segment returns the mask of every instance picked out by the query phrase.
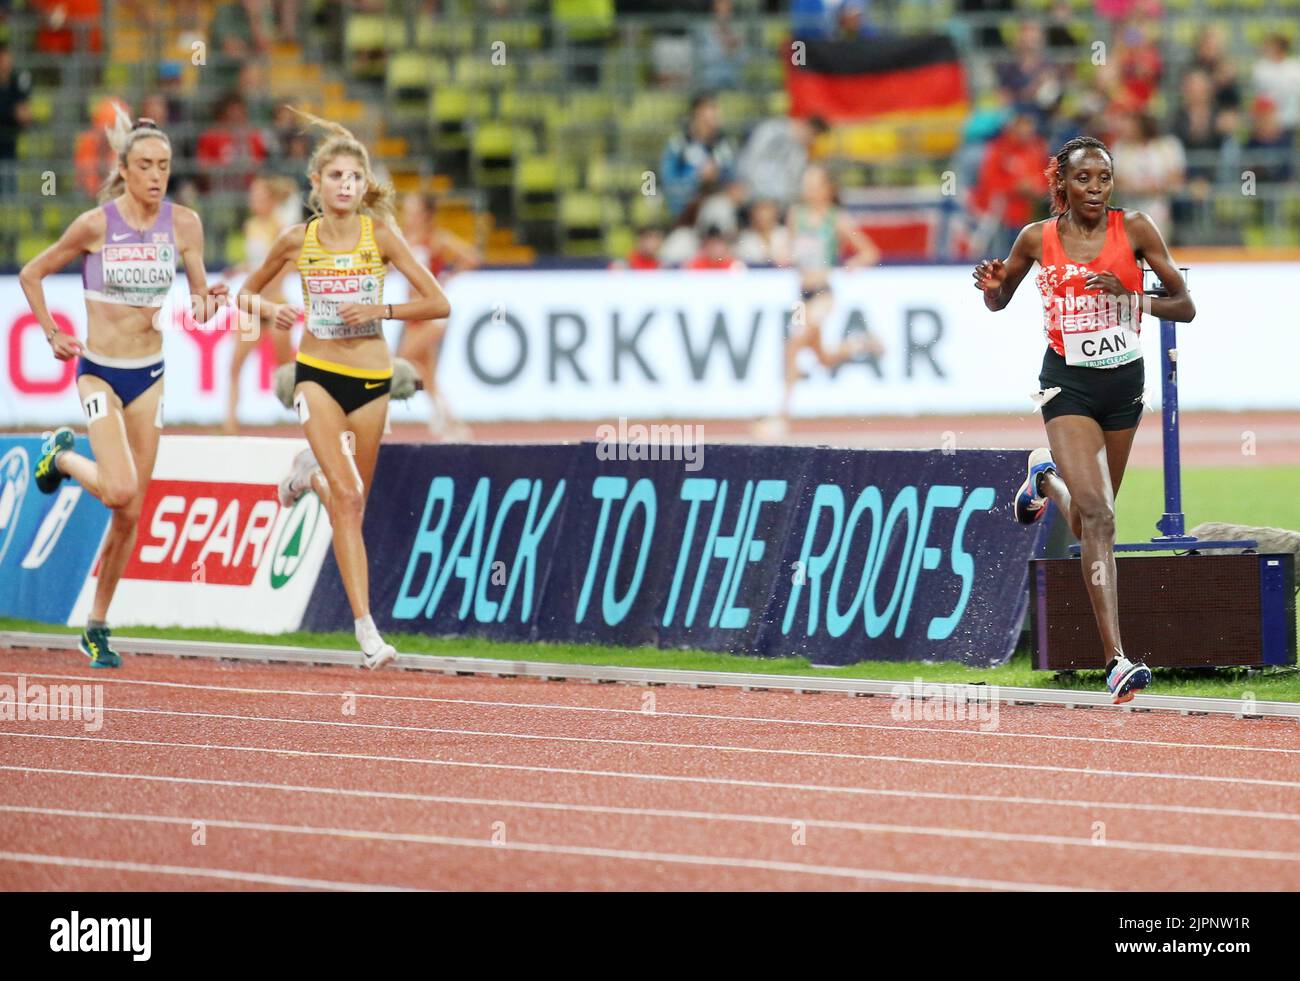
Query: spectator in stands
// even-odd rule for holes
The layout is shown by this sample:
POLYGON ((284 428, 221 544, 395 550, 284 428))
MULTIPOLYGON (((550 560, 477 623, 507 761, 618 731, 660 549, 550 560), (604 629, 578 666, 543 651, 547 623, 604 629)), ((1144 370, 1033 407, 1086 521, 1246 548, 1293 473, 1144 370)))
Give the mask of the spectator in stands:
POLYGON ((684 269, 700 271, 742 271, 746 266, 732 252, 730 241, 724 230, 716 226, 709 226, 705 230, 698 253, 685 264, 684 269))
POLYGON ((722 132, 716 99, 710 94, 701 94, 692 99, 687 127, 671 138, 664 152, 660 167, 660 177, 671 218, 693 222, 695 209, 708 195, 732 180, 735 155, 734 147, 722 132))
MULTIPOLYGON (((158 89, 167 102, 167 112, 169 120, 174 124, 182 124, 191 122, 188 111, 188 102, 184 90, 181 64, 173 60, 160 62, 158 70, 158 89)), ((176 143, 174 136, 171 142, 176 143)))
POLYGON ((39 27, 36 34, 36 49, 47 54, 70 54, 77 51, 98 53, 101 49, 101 39, 100 24, 103 17, 100 0, 31 0, 30 7, 40 16, 39 27))
POLYGON ((1043 164, 1048 155, 1048 147, 1035 128, 1036 113, 1033 107, 1018 106, 1004 131, 989 142, 971 198, 971 205, 983 228, 994 237, 986 248, 977 250, 999 255, 1007 255, 1020 229, 1032 220, 1042 205, 1048 189, 1043 164))
POLYGON ((1200 69, 1210 77, 1214 88, 1214 102, 1216 109, 1239 109, 1243 103, 1235 64, 1226 51, 1226 39, 1223 31, 1218 25, 1209 25, 1198 34, 1194 47, 1195 53, 1190 69, 1200 69))
POLYGON ((881 33, 867 21, 867 0, 842 0, 835 15, 835 25, 832 37, 839 40, 849 40, 874 37, 881 33))
POLYGON ((739 181, 733 181, 703 199, 698 209, 695 221, 697 232, 702 232, 706 227, 715 226, 721 228, 729 240, 734 240, 739 232, 741 224, 740 214, 748 195, 744 184, 739 181))
POLYGON ((1006 92, 1009 103, 1035 107, 1038 115, 1037 123, 1041 130, 1061 100, 1063 91, 1061 75, 1056 66, 1046 58, 1044 29, 1037 21, 1024 20, 1019 23, 1013 51, 994 65, 999 84, 1006 92))
POLYGON ((801 118, 778 117, 766 120, 754 128, 737 161, 737 176, 747 184, 751 197, 775 200, 783 209, 799 196, 803 173, 808 162, 810 149, 816 137, 827 132, 829 127, 821 117, 801 118))
POLYGON ((236 83, 240 66, 246 60, 264 54, 269 50, 272 27, 271 13, 268 0, 231 0, 217 7, 209 27, 209 54, 218 87, 229 88, 236 83))
POLYGON ((1251 133, 1246 145, 1248 169, 1254 172, 1257 183, 1280 183, 1292 180, 1292 160, 1294 153, 1292 134, 1283 129, 1276 104, 1268 96, 1257 96, 1253 105, 1251 133), (1263 151, 1263 154, 1251 155, 1251 151, 1263 151))
POLYGON ((206 190, 245 190, 251 183, 257 169, 268 157, 266 142, 261 132, 249 124, 244 100, 236 93, 229 93, 218 101, 216 123, 199 136, 196 155, 200 167, 214 169, 219 172, 205 179, 206 190))
POLYGON ((658 254, 664 240, 663 230, 658 224, 648 223, 637 229, 635 242, 633 248, 625 260, 617 261, 611 264, 611 268, 635 270, 650 270, 662 268, 658 254))
POLYGON ((833 32, 835 23, 833 14, 835 5, 827 0, 793 0, 791 7, 791 24, 793 37, 808 40, 819 40, 829 38, 833 32))
POLYGON ((982 17, 985 21, 973 34, 980 48, 997 50, 1004 47, 1004 41, 999 27, 994 19, 994 15, 1008 15, 1014 12, 1014 0, 957 0, 957 11, 963 15, 974 15, 982 17))
POLYGON ((1253 67, 1253 79, 1257 96, 1263 96, 1275 103, 1278 123, 1287 136, 1293 136, 1300 125, 1300 59, 1290 55, 1290 43, 1287 37, 1281 34, 1273 34, 1264 40, 1261 46, 1261 59, 1253 67))
MULTIPOLYGON (((78 135, 74 149, 74 163, 77 185, 89 198, 96 199, 103 180, 117 164, 118 156, 110 144, 104 129, 115 124, 117 100, 106 98, 98 102, 92 115, 91 126, 78 135)), ((130 111, 122 103, 124 111, 130 111)))
POLYGON ((600 81, 601 69, 599 57, 616 27, 614 0, 551 0, 551 17, 557 36, 567 42, 571 82, 581 85, 597 85, 600 81))
POLYGON ((1208 74, 1200 69, 1193 69, 1184 75, 1180 88, 1181 97, 1173 131, 1188 154, 1193 155, 1185 167, 1189 189, 1195 197, 1203 198, 1209 189, 1209 185, 1215 180, 1216 165, 1204 159, 1197 159, 1195 155, 1217 153, 1221 150, 1224 140, 1218 113, 1215 108, 1213 84, 1208 74))
POLYGON ((1113 57, 1098 71, 1112 101, 1111 112, 1144 112, 1159 86, 1163 65, 1158 46, 1152 39, 1145 24, 1135 21, 1124 26, 1116 41, 1113 57))
POLYGON ((695 74, 696 84, 711 89, 730 89, 740 86, 744 67, 749 55, 744 35, 733 19, 734 0, 713 0, 713 17, 695 28, 694 35, 695 63, 697 67, 695 74))
POLYGON ((31 85, 27 72, 15 72, 12 52, 7 44, 0 43, 0 194, 13 194, 16 190, 16 161, 18 136, 22 129, 31 123, 32 116, 29 100, 31 85))
POLYGON ((772 265, 787 265, 790 261, 790 242, 788 229, 781 219, 781 209, 776 201, 769 199, 760 199, 753 204, 750 210, 749 225, 738 238, 735 249, 737 257, 749 266, 772 265))
POLYGON ((249 60, 240 66, 236 90, 243 96, 250 121, 260 128, 268 126, 271 122, 277 105, 276 101, 269 93, 269 88, 265 80, 265 72, 261 61, 249 60))
POLYGON ((1115 163, 1114 181, 1119 207, 1145 212, 1162 231, 1167 241, 1175 241, 1171 204, 1171 195, 1181 190, 1185 177, 1185 150, 1176 136, 1161 134, 1155 118, 1150 113, 1134 113, 1123 116, 1119 123, 1120 135, 1112 145, 1115 163))

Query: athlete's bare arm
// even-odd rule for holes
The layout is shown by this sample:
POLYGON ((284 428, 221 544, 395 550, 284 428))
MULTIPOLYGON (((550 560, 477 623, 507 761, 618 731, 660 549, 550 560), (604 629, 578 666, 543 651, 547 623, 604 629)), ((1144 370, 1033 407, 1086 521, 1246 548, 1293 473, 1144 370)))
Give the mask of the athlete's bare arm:
POLYGON ((1024 227, 1019 234, 1006 260, 993 259, 980 261, 973 273, 975 287, 983 291, 986 307, 995 312, 1006 307, 1014 295, 1020 283, 1036 261, 1041 261, 1042 249, 1042 222, 1036 222, 1024 227))
POLYGON ((300 223, 287 228, 278 235, 262 265, 250 274, 241 286, 236 302, 239 309, 247 314, 271 320, 276 328, 286 330, 291 329, 298 317, 298 310, 289 303, 278 304, 260 297, 261 290, 276 279, 300 253, 305 239, 306 223, 300 223))
POLYGON ((1148 215, 1139 211, 1125 211, 1125 229, 1139 261, 1145 259, 1162 283, 1170 296, 1146 298, 1148 312, 1160 319, 1189 324, 1194 318, 1196 313, 1194 303, 1158 229, 1148 215))
POLYGON ((101 207, 81 214, 72 222, 57 241, 28 262, 20 271, 19 280, 29 305, 51 344, 57 359, 65 360, 81 354, 82 346, 76 338, 61 332, 49 313, 44 294, 42 282, 45 277, 57 272, 102 242, 106 229, 106 218, 101 207))
POLYGON ((840 241, 848 244, 854 253, 844 262, 845 268, 850 268, 875 265, 880 261, 881 255, 880 251, 873 241, 845 214, 841 212, 836 218, 836 229, 840 241))
MULTIPOLYGON (((376 222, 374 226, 375 240, 385 261, 389 262, 406 277, 418 299, 413 299, 406 303, 392 305, 392 319, 416 321, 445 319, 450 313, 450 304, 430 270, 416 260, 401 232, 386 223, 376 222)), ((340 312, 346 323, 348 315, 341 307, 340 312)))
POLYGON ((228 286, 222 282, 208 288, 204 263, 204 243, 201 219, 197 213, 186 207, 173 205, 173 224, 178 250, 182 259, 191 294, 192 313, 196 321, 204 324, 228 298, 228 286))

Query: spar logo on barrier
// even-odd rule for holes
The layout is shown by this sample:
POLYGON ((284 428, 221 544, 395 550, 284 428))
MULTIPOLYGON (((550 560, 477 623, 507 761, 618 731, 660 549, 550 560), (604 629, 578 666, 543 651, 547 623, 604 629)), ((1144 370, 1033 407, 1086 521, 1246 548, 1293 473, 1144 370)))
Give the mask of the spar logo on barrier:
POLYGON ((286 585, 299 569, 305 556, 307 546, 312 540, 324 512, 322 504, 314 492, 309 492, 301 497, 290 511, 273 547, 270 574, 271 589, 279 589, 286 585))
POLYGON ((155 479, 149 485, 141 516, 137 545, 123 573, 124 579, 205 583, 241 586, 250 586, 265 554, 280 509, 274 485, 155 479))
POLYGON ((22 507, 30 481, 29 459, 26 450, 21 447, 13 447, 0 460, 0 563, 4 559, 18 525, 22 507))

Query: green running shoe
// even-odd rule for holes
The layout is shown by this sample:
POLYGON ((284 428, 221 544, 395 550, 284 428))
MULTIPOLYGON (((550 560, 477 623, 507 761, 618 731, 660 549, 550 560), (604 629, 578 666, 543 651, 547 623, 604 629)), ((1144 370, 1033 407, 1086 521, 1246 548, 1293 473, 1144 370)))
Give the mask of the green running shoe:
POLYGON ((34 474, 37 487, 43 494, 51 494, 56 490, 66 476, 56 465, 56 459, 61 452, 74 448, 75 436, 73 430, 67 427, 61 427, 53 433, 49 448, 38 461, 34 474))
POLYGON ((83 633, 80 640, 79 647, 82 653, 89 657, 91 668, 115 668, 121 665, 120 655, 112 649, 109 643, 110 628, 105 627, 100 628, 87 628, 83 633))

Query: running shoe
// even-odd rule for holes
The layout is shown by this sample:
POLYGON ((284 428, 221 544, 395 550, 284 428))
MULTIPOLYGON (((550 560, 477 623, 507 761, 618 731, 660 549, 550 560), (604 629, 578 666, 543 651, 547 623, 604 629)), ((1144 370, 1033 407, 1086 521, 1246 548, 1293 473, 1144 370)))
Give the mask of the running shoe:
POLYGON ((295 456, 288 475, 278 485, 279 504, 286 509, 292 507, 310 488, 310 475, 319 466, 311 449, 307 448, 301 451, 295 456))
POLYGON ((111 648, 109 640, 110 629, 106 627, 100 628, 87 628, 83 633, 79 642, 79 648, 90 660, 90 667, 95 668, 115 668, 121 665, 120 655, 111 648))
POLYGON ((40 458, 35 469, 35 481, 39 490, 45 494, 53 493, 67 475, 58 469, 56 463, 58 457, 62 452, 74 448, 75 436, 73 430, 67 427, 61 427, 53 433, 49 448, 40 458))
POLYGON ((377 630, 372 629, 359 635, 358 639, 361 647, 362 664, 368 669, 375 670, 393 660, 397 655, 395 648, 384 641, 377 630))
POLYGON ((1107 689, 1112 694, 1114 705, 1130 701, 1138 691, 1147 687, 1152 677, 1151 671, 1144 663, 1131 661, 1123 655, 1119 655, 1107 665, 1107 689))
POLYGON ((1014 499, 1014 511, 1016 519, 1023 524, 1031 524, 1041 519, 1046 512, 1048 500, 1040 494, 1039 481, 1042 475, 1049 472, 1057 472, 1049 448, 1037 448, 1029 454, 1026 479, 1019 488, 1014 499))

